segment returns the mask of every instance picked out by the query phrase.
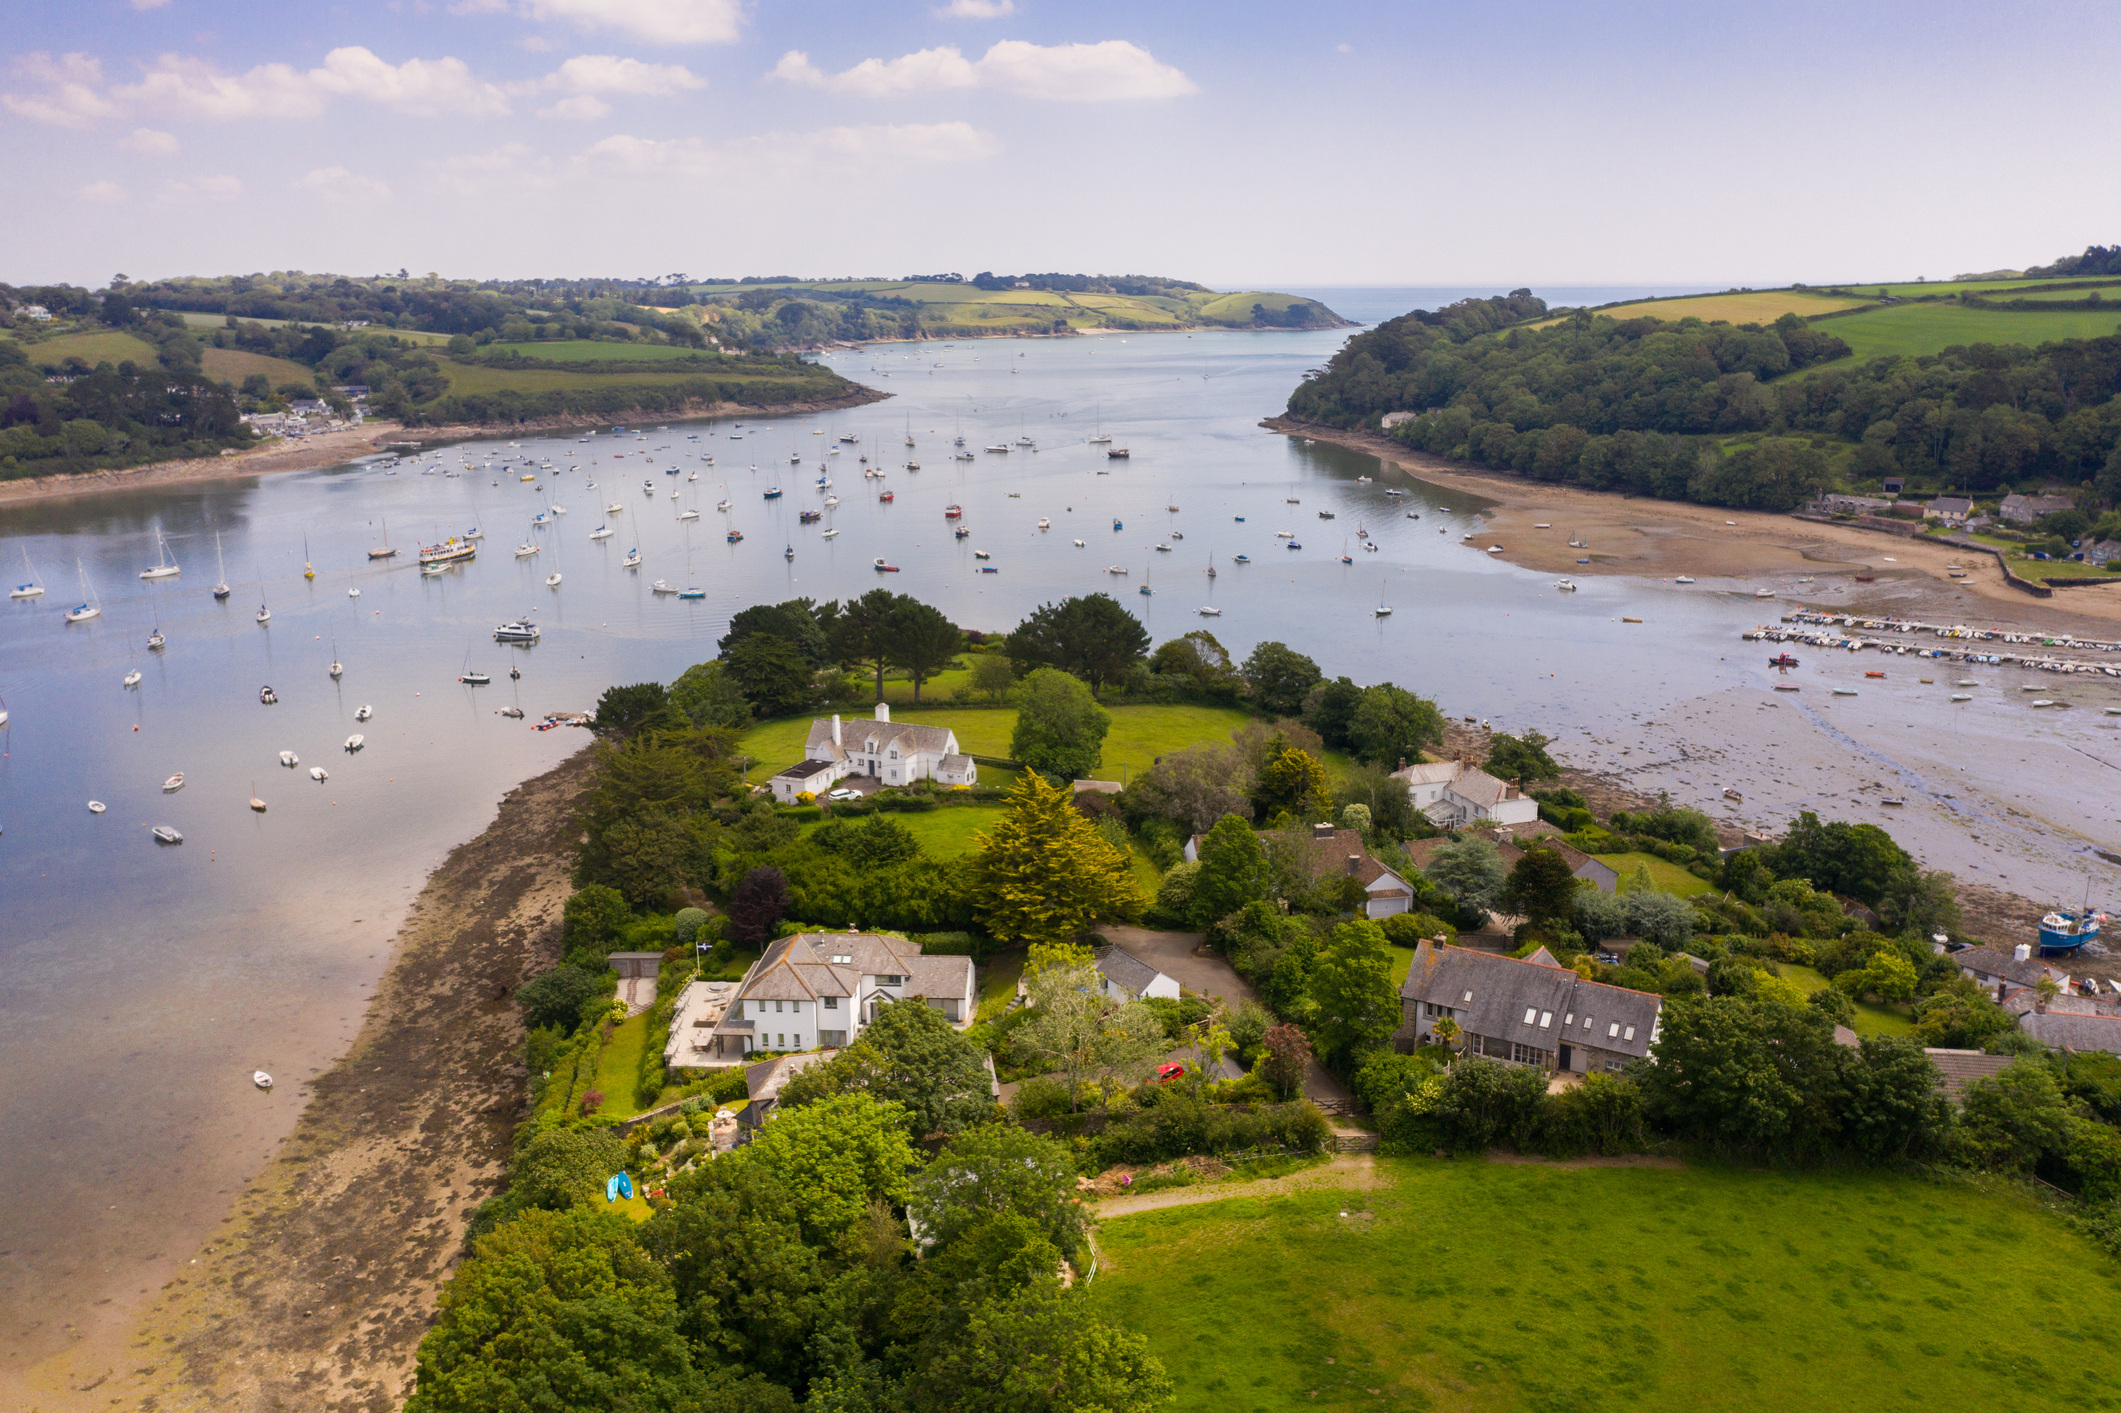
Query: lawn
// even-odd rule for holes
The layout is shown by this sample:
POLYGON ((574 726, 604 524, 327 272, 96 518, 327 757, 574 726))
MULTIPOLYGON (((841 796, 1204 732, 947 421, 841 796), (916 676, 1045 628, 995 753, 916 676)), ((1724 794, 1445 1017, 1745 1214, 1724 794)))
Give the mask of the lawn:
POLYGON ((1294 1408, 1538 1410, 1542 1413, 1818 1409, 1907 1410, 1911 1413, 2114 1408, 2121 1390, 2091 1314, 2117 1299, 2116 1264, 2019 1195, 1890 1174, 1608 1169, 1384 1159, 1375 1189, 1310 1191, 1163 1209, 1104 1222, 1094 1299, 1110 1317, 1145 1335, 1173 1380, 1177 1413, 1275 1413, 1294 1408))
POLYGON ((58 366, 68 357, 79 357, 93 367, 106 361, 115 364, 130 360, 145 368, 157 365, 158 354, 154 346, 131 334, 115 331, 103 331, 92 333, 63 334, 26 345, 24 350, 31 364, 37 366, 58 366))
MULTIPOLYGON (((1859 1001, 1856 1005, 1857 1014, 1853 1029, 1862 1036, 1902 1037, 1914 1035, 1914 1024, 1910 1010, 1859 1001)), ((1829 980, 1813 968, 1787 963, 1776 964, 1778 972, 1785 978, 1801 986, 1808 995, 1830 985, 1829 980)))
POLYGON ((202 351, 202 370, 209 377, 231 384, 239 384, 253 373, 263 373, 275 388, 286 383, 297 383, 308 389, 315 383, 315 371, 294 361, 243 350, 208 347, 202 351))
POLYGON ((649 1012, 643 1012, 628 1019, 616 1027, 600 1053, 590 1087, 606 1096, 598 1113, 615 1118, 627 1118, 640 1111, 636 1097, 641 1061, 646 1048, 649 1030, 649 1012))
MULTIPOLYGON (((1804 291, 1775 290, 1703 295, 1672 299, 1646 301, 1597 310, 1598 315, 1622 320, 1645 317, 1674 322, 1691 317, 1713 322, 1769 324, 1786 313, 1794 312, 1803 317, 1858 307, 1871 301, 1864 299, 1827 296, 1804 291)), ((1833 321, 1836 329, 1842 321, 1833 321)))
POLYGON ((590 340, 528 340, 515 342, 497 342, 488 346, 486 351, 492 353, 514 352, 525 357, 565 362, 576 361, 665 361, 693 358, 708 366, 721 360, 719 355, 683 346, 590 340))
POLYGON ((1699 878, 1684 868, 1647 853, 1597 854, 1598 860, 1615 869, 1624 882, 1640 863, 1647 871, 1652 881, 1659 889, 1685 897, 1713 891, 1713 885, 1699 878))
POLYGON ((1949 346, 1980 343, 2034 345, 2064 339, 2085 339, 2112 335, 2121 324, 2121 308, 2097 311, 2017 312, 1989 311, 1949 303, 1900 305, 1824 321, 1812 327, 1848 341, 1856 358, 1934 354, 1949 346))
POLYGON ((1024 951, 1012 951, 994 955, 978 965, 978 997, 975 1019, 976 1023, 987 1023, 1000 1018, 1015 995, 1027 958, 1024 951))
MULTIPOLYGON (((1150 705, 1111 707, 1112 720, 1097 777, 1116 780, 1149 767, 1157 757, 1205 741, 1227 742, 1232 731, 1253 718, 1236 709, 1181 705, 1150 705)), ((969 754, 1008 759, 1016 715, 1013 709, 910 708, 893 710, 894 721, 946 727, 955 732, 961 749, 969 754)), ((747 777, 759 783, 801 757, 812 719, 808 716, 763 723, 744 736, 739 748, 761 761, 747 777)), ((1328 768, 1346 768, 1346 760, 1327 752, 1328 768)), ((847 717, 850 723, 860 722, 867 713, 847 717)))
MULTIPOLYGON (((973 834, 991 828, 1004 811, 1001 805, 963 805, 945 807, 925 812, 900 812, 889 816, 903 824, 916 838, 923 852, 938 858, 956 858, 971 854, 975 848, 973 834)), ((819 827, 818 822, 804 826, 805 833, 819 827)))

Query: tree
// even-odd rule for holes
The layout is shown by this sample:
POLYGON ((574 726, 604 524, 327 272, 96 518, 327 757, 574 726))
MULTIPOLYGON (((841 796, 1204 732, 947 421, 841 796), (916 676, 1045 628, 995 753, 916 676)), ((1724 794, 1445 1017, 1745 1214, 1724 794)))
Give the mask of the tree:
POLYGON ((604 953, 633 919, 623 896, 613 887, 591 883, 576 889, 562 906, 562 945, 569 955, 593 955, 600 963, 604 953))
POLYGON ((651 810, 616 821, 600 833, 597 876, 619 889, 631 904, 645 911, 659 907, 686 868, 698 855, 698 838, 685 822, 659 810, 651 810))
POLYGON ((1004 1213, 1028 1217, 1061 1254, 1074 1257, 1083 1245, 1089 1224, 1076 1188, 1076 1168, 1067 1147, 1059 1141, 1031 1133, 1014 1124, 990 1123, 958 1132, 915 1179, 909 1210, 931 1248, 950 1244, 983 1219, 1004 1213))
POLYGON ((911 1413, 1150 1413, 1170 1400, 1173 1386, 1160 1363, 1149 1354, 1147 1339, 1106 1322, 1095 1313, 1083 1288, 1061 1289, 1056 1281, 1045 1279, 1000 1300, 968 1305, 962 1333, 939 1343, 935 1355, 913 1380, 907 1403, 911 1413))
POLYGON ((723 656, 725 671, 758 717, 767 719, 796 715, 816 700, 814 668, 797 647, 785 639, 760 633, 739 639, 723 656))
POLYGON ((1285 812, 1298 819, 1331 809, 1332 800, 1324 766, 1313 756, 1278 735, 1270 740, 1254 783, 1252 803, 1260 819, 1270 822, 1285 812))
POLYGON ((1195 925, 1205 925, 1266 897, 1269 875, 1264 847, 1250 825, 1237 814, 1228 814, 1209 828, 1197 851, 1200 870, 1193 889, 1192 916, 1195 925))
POLYGON ((1048 966, 1027 979, 1030 1019, 1012 1033, 1010 1042, 1014 1050, 1058 1076, 1069 1092, 1071 1104, 1079 1107, 1083 1086, 1092 1080, 1110 1077, 1133 1083, 1168 1045, 1160 1019, 1140 1000, 1116 1007, 1103 993, 1102 977, 1091 962, 1048 966))
POLYGON ((1559 779, 1561 771, 1546 750, 1550 740, 1534 729, 1521 738, 1504 733, 1493 733, 1489 745, 1489 756, 1484 768, 1491 775, 1501 780, 1521 782, 1559 779))
POLYGON ((1866 966, 1842 972, 1834 978, 1834 985, 1854 998, 1872 994, 1885 1003, 1911 1001, 1917 981, 1916 971, 1912 964, 1893 950, 1881 949, 1873 954, 1866 966))
POLYGON ((1506 879, 1506 872, 1498 848, 1485 838, 1469 837, 1446 842, 1435 850, 1423 875, 1462 907, 1478 911, 1491 911, 1497 904, 1506 879))
POLYGON ((1350 748, 1350 730, 1355 713, 1362 701, 1364 691, 1344 675, 1330 682, 1320 681, 1305 694, 1302 707, 1302 723, 1318 734, 1325 746, 1337 749, 1350 748))
POLYGON ((1968 1085, 1961 1096, 1961 1127, 1964 1143, 1984 1166, 2006 1171, 2027 1172, 2045 1155, 2060 1153, 2068 1143, 2070 1112, 2049 1068, 2036 1060, 2021 1058, 1995 1076, 1976 1080, 1968 1085))
POLYGON ((827 1097, 795 1109, 777 1112, 741 1152, 747 1161, 764 1165, 789 1188, 807 1242, 824 1245, 849 1228, 874 1201, 903 1207, 911 1193, 910 1173, 918 1168, 918 1156, 908 1135, 909 1116, 903 1106, 862 1093, 827 1097))
POLYGON ((1693 935, 1695 913, 1690 903, 1676 895, 1653 888, 1632 888, 1618 899, 1624 905, 1629 931, 1668 950, 1684 947, 1693 935))
POLYGON ((1955 934, 1962 926, 1962 915, 1956 896, 1956 879, 1946 871, 1911 869, 1893 876, 1879 898, 1878 911, 1883 923, 1901 933, 1926 938, 1935 933, 1955 934))
POLYGON ((1159 757, 1151 767, 1133 777, 1122 797, 1130 814, 1170 820, 1188 834, 1204 833, 1226 814, 1249 814, 1249 773, 1237 752, 1228 745, 1212 742, 1199 744, 1159 757))
POLYGON ((922 684, 939 671, 944 670, 964 647, 964 634, 939 611, 928 605, 908 598, 890 615, 891 641, 889 654, 892 664, 907 671, 912 680, 915 702, 919 701, 922 684))
POLYGON ((584 968, 571 965, 562 965, 546 971, 517 989, 514 1000, 524 1013, 525 1029, 556 1028, 564 1032, 572 1032, 583 1018, 586 1006, 602 999, 603 983, 598 976, 584 968))
POLYGON ((799 1072, 783 1086, 778 1105, 783 1111, 836 1095, 862 1093, 895 1101, 907 1110, 915 1137, 960 1131, 992 1114, 993 1104, 983 1048, 960 1032, 941 1013, 917 997, 881 1007, 853 1045, 828 1062, 799 1072))
POLYGON ((659 682, 644 682, 623 686, 611 686, 603 693, 592 721, 592 729, 598 736, 609 737, 628 735, 644 727, 683 725, 683 720, 672 710, 666 688, 659 682))
POLYGON ((1025 770, 1008 795, 1007 810, 990 832, 974 835, 978 851, 971 870, 980 921, 997 937, 1007 941, 1068 941, 1100 917, 1124 918, 1136 914, 1143 903, 1128 859, 1104 839, 1061 790, 1051 786, 1037 770, 1025 770))
POLYGON ((1646 1067, 1642 1081, 1651 1114, 1676 1132, 1723 1148, 1762 1155, 1799 1156, 1823 1150, 1834 1126, 1832 1100, 1838 1077, 1831 1023, 1817 1009, 1722 996, 1667 1007, 1661 1017, 1654 1065, 1646 1067))
POLYGON ((1391 979, 1392 961, 1381 930, 1368 920, 1337 924, 1312 969, 1310 992, 1317 1012, 1313 1027, 1322 1060, 1343 1069, 1362 1053, 1383 1044, 1398 1027, 1401 1017, 1397 991, 1391 979))
POLYGON ((1949 1125, 1948 1106, 1937 1088, 1938 1072, 1918 1040, 1866 1036, 1853 1053, 1842 1047, 1840 1118, 1843 1144, 1868 1161, 1898 1161, 1917 1156, 1940 1143, 1949 1125))
POLYGON ((1348 746, 1360 760, 1389 765, 1400 759, 1418 760, 1423 747, 1443 742, 1443 719, 1434 703, 1388 682, 1365 688, 1347 724, 1348 746))
POLYGON ((876 686, 876 700, 883 700, 885 670, 892 654, 894 632, 893 621, 901 605, 900 596, 878 587, 845 604, 836 618, 830 640, 831 651, 840 662, 873 667, 876 686))
POLYGON ((738 731, 748 730, 753 720, 749 704, 724 663, 718 660, 710 660, 687 669, 669 688, 670 702, 684 713, 695 726, 716 726, 738 731))
POLYGON ((1279 642, 1267 641, 1256 645, 1239 670, 1260 709, 1272 716, 1293 717, 1302 711, 1306 694, 1321 680, 1320 670, 1313 660, 1279 642))
POLYGON ((1139 621, 1110 595, 1098 593, 1040 606, 1007 639, 1005 651, 1024 670, 1043 665, 1070 673, 1095 689, 1121 680, 1148 649, 1149 635, 1139 621))
POLYGON ((750 869, 739 882, 733 894, 729 911, 731 933, 735 940, 758 948, 772 937, 775 925, 787 914, 791 899, 786 877, 779 869, 765 866, 750 869))
POLYGON ((579 1210, 564 1212, 532 1211, 479 1239, 473 1257, 442 1291, 436 1323, 421 1342, 415 1388, 405 1406, 409 1413, 478 1413, 499 1408, 548 1407, 626 1413, 643 1408, 673 1408, 705 1392, 705 1382, 692 1367, 687 1342, 677 1328, 677 1309, 669 1276, 636 1242, 633 1222, 614 1213, 579 1210))
POLYGON ((1804 811, 1790 827, 1781 843, 1771 851, 1770 867, 1781 879, 1805 878, 1819 891, 1850 895, 1868 904, 1878 904, 1901 874, 1913 867, 1912 861, 1884 830, 1868 823, 1850 824, 1841 820, 1823 824, 1813 812, 1804 811))
POLYGON ((1011 740, 1011 755, 1034 771, 1069 779, 1088 778, 1095 770, 1101 757, 1101 746, 1112 719, 1082 682, 1062 671, 1042 667, 1022 679, 1011 694, 1018 713, 1011 740))
POLYGON ((1444 1016, 1432 1022, 1430 1032, 1436 1044, 1445 1049, 1448 1054, 1455 1054, 1463 1034, 1462 1029, 1454 1019, 1444 1016))
POLYGON ((560 1127, 541 1130, 529 1138, 510 1160, 508 1199, 519 1209, 536 1208, 557 1211, 579 1207, 600 1208, 605 1204, 607 1180, 625 1167, 629 1150, 615 1129, 560 1127))
POLYGON ((1576 897, 1583 885, 1574 876, 1566 860, 1553 849, 1536 846, 1526 851, 1512 868, 1498 897, 1500 905, 1544 930, 1564 924, 1573 916, 1576 897))
POLYGON ((1159 646, 1149 663, 1152 672, 1167 678, 1181 678, 1191 691, 1212 694, 1223 700, 1234 698, 1238 680, 1226 650, 1213 635, 1205 630, 1194 630, 1159 646))
POLYGON ((718 651, 726 660, 737 645, 749 637, 762 636, 781 640, 795 649, 807 666, 814 670, 833 660, 833 649, 827 628, 836 621, 839 611, 837 605, 829 605, 822 611, 809 599, 795 599, 776 605, 753 605, 735 615, 726 634, 717 643, 718 651))
POLYGON ((974 655, 971 660, 969 678, 964 690, 978 698, 992 702, 1002 701, 1014 686, 1017 679, 1015 670, 1007 657, 996 651, 974 655))
POLYGON ((1269 1028, 1264 1037, 1266 1054, 1259 1068, 1262 1077, 1282 1101, 1292 1099, 1301 1091, 1312 1052, 1310 1042, 1301 1029, 1293 1024, 1284 1022, 1269 1028))

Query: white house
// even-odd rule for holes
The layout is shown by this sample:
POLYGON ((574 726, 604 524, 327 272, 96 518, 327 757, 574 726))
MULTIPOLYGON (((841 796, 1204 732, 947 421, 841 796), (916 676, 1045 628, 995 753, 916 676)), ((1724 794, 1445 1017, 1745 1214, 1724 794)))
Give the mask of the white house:
POLYGON ((1105 995, 1121 1003, 1153 997, 1178 1000, 1182 989, 1176 980, 1158 969, 1115 946, 1107 946, 1097 950, 1095 963, 1105 995))
POLYGON ((852 1042, 885 1005, 912 1000, 937 1010, 960 1029, 970 1025, 976 1006, 973 962, 969 957, 921 955, 917 945, 902 938, 849 931, 845 933, 803 933, 774 941, 748 971, 717 1022, 681 1046, 674 1026, 671 1053, 684 1055, 672 1063, 689 1068, 713 1068, 742 1062, 750 1055, 840 1048, 852 1042))
POLYGON ((933 779, 943 784, 970 786, 977 782, 977 765, 961 751, 955 733, 946 728, 891 722, 889 704, 876 704, 874 721, 851 720, 843 724, 840 716, 814 720, 806 742, 805 759, 775 775, 769 783, 775 797, 783 803, 793 803, 798 793, 821 793, 848 775, 867 775, 885 786, 904 786, 921 779, 933 779))
POLYGON ((1529 823, 1538 819, 1538 804, 1515 787, 1461 761, 1405 766, 1392 774, 1407 783, 1411 803, 1437 825, 1455 828, 1471 824, 1513 825, 1529 823))

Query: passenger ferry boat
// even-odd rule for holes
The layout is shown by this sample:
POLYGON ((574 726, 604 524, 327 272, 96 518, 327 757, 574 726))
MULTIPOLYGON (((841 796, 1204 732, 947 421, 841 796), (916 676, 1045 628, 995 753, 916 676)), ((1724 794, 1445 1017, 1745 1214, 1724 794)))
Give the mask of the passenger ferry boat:
POLYGON ((418 563, 423 566, 445 564, 471 560, 477 555, 477 545, 468 539, 452 537, 438 544, 423 546, 418 550, 418 563))

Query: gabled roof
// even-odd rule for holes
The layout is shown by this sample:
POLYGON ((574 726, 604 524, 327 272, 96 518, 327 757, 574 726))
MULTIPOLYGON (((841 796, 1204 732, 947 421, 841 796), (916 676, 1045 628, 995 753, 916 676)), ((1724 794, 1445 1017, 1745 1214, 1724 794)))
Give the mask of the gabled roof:
POLYGON ((804 1069, 829 1060, 838 1054, 838 1049, 825 1049, 781 1056, 745 1067, 745 1075, 748 1098, 755 1103, 773 1100, 789 1080, 804 1069))
POLYGON ((1484 808, 1490 808, 1508 798, 1513 787, 1477 768, 1465 770, 1449 783, 1448 792, 1484 808))
POLYGON ((1967 1086, 1976 1080, 1993 1077, 2014 1063, 2017 1057, 2012 1055, 1991 1055, 1979 1050, 1925 1048, 1924 1052, 1939 1071, 1937 1086, 1947 1099, 1957 1102, 1962 1098, 1967 1086))
POLYGON ((1158 969, 1115 946, 1106 946, 1096 953, 1096 970, 1112 984, 1139 997, 1162 974, 1158 969))
MULTIPOLYGON (((953 732, 945 728, 906 723, 856 718, 842 721, 842 742, 845 750, 866 749, 868 741, 876 741, 878 753, 895 747, 904 755, 920 752, 940 755, 953 753, 956 743, 953 732)), ((818 754, 832 747, 832 723, 828 718, 815 718, 806 741, 806 754, 818 754)))
POLYGON ((1411 785, 1450 783, 1467 768, 1456 761, 1430 763, 1419 763, 1406 766, 1392 772, 1392 778, 1400 779, 1411 785))
POLYGON ((1419 1001, 1449 1007, 1467 1032, 1551 1050, 1563 1043, 1588 1046, 1638 1057, 1647 1057, 1661 1011, 1662 997, 1589 981, 1569 969, 1423 940, 1418 945, 1400 994, 1403 1001, 1419 1001))
POLYGON ((2050 1047, 2086 1051, 2098 1050, 2121 1055, 2121 1017, 2071 1014, 2051 1011, 2030 1013, 2020 1018, 2020 1029, 2050 1047))
POLYGON ((1998 977, 2020 985, 2034 986, 2042 975, 2052 975, 2059 979, 2066 973, 2033 957, 2022 959, 1990 947, 1971 947, 1949 955, 1954 964, 1979 976, 1998 977))

